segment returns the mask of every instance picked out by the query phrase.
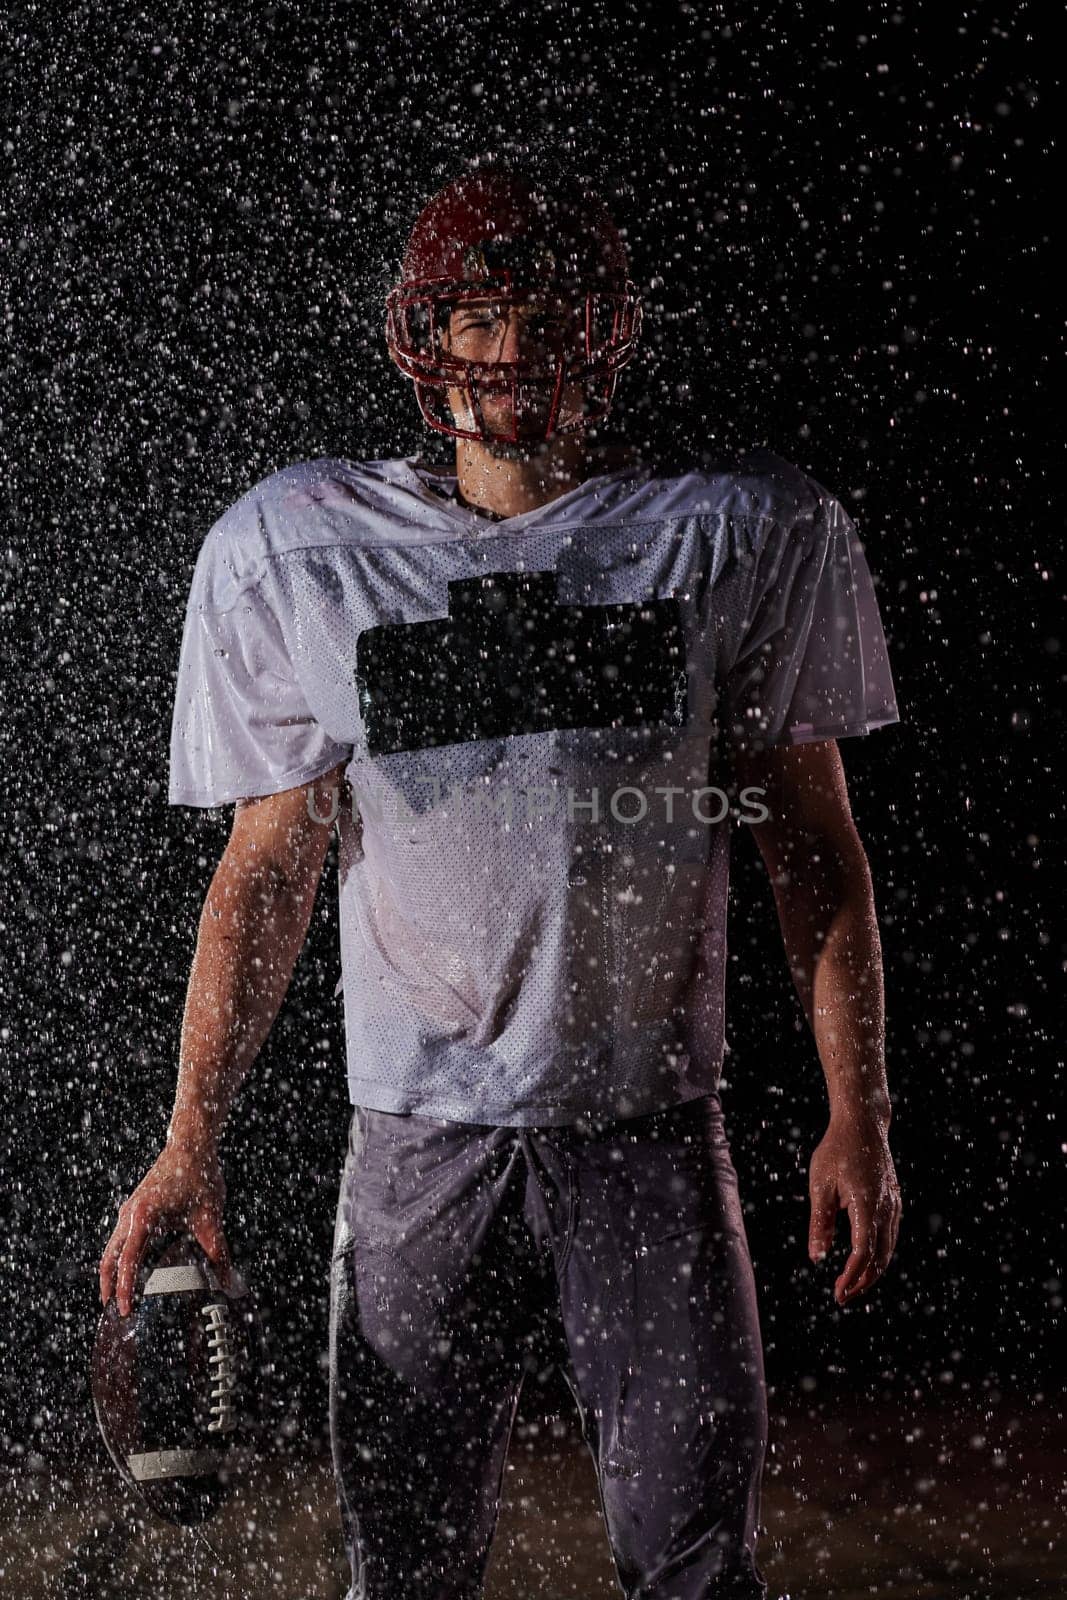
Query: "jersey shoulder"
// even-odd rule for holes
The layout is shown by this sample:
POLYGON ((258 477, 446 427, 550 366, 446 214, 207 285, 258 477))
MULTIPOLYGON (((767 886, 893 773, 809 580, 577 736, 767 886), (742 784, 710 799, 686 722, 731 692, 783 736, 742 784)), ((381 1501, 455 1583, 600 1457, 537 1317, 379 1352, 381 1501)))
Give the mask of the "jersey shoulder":
POLYGON ((242 593, 262 578, 273 559, 295 551, 324 546, 374 544, 395 536, 413 517, 412 495, 405 481, 403 460, 353 460, 326 456, 292 463, 264 476, 233 501, 210 526, 200 548, 194 580, 205 600, 219 609, 229 609, 242 593))
POLYGON ((774 452, 759 447, 729 459, 684 460, 651 477, 648 487, 657 497, 670 504, 675 514, 718 515, 745 522, 771 522, 792 527, 813 525, 834 497, 806 471, 774 452))
POLYGON ((218 529, 231 534, 252 523, 259 522, 275 547, 282 548, 287 540, 297 543, 330 511, 350 511, 354 508, 398 511, 406 485, 404 459, 352 460, 340 457, 325 456, 292 463, 261 478, 226 509, 209 531, 209 537, 218 529))

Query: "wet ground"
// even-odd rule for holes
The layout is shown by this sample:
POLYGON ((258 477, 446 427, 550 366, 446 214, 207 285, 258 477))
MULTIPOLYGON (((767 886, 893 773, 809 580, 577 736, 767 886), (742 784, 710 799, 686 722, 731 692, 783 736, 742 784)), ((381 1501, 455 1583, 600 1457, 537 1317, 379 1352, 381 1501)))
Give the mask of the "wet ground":
MULTIPOLYGON (((775 1600, 971 1600, 1028 1600, 1032 1595, 1066 1600, 1067 1421, 1062 1397, 1036 1405, 999 1396, 994 1403, 945 1398, 932 1405, 899 1404, 876 1409, 772 1402, 772 1448, 765 1477, 760 1560, 775 1600)), ((3 1476, 0 1535, 0 1593, 24 1600, 71 1596, 213 1600, 342 1600, 347 1580, 328 1459, 278 1464, 250 1485, 203 1532, 233 1577, 222 1571, 196 1535, 142 1520, 107 1461, 64 1478, 43 1470, 3 1476)), ((485 1600, 618 1600, 590 1460, 572 1422, 519 1414, 506 1475, 505 1498, 491 1560, 485 1600)))

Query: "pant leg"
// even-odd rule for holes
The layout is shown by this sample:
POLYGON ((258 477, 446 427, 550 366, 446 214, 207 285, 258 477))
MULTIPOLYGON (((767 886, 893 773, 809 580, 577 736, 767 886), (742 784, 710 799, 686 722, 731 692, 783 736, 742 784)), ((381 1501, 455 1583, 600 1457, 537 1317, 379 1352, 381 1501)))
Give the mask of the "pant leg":
POLYGON ((499 1507, 506 1452, 529 1353, 537 1273, 514 1221, 522 1206, 524 1163, 508 1131, 355 1109, 339 1203, 332 1261, 330 1333, 330 1431, 342 1527, 354 1579, 347 1600, 470 1600, 480 1595, 499 1507))
POLYGON ((576 1132, 570 1147, 576 1213, 560 1283, 561 1309, 573 1369, 569 1375, 595 1465, 607 1531, 621 1587, 629 1600, 719 1600, 720 1595, 762 1600, 767 1588, 755 1556, 767 1428, 767 1406, 756 1294, 734 1170, 717 1097, 708 1097, 664 1113, 576 1132))

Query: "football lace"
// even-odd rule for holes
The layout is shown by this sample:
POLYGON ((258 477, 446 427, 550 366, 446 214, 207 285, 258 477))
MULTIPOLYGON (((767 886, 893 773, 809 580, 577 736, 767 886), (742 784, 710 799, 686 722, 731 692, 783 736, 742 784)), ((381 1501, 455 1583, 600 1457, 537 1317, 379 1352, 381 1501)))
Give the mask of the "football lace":
POLYGON ((225 1305, 214 1303, 202 1306, 202 1313, 208 1320, 207 1336, 210 1347, 209 1362, 211 1383, 211 1420, 208 1424, 208 1431, 229 1432, 237 1426, 237 1416, 233 1394, 237 1386, 237 1361, 228 1309, 225 1305))

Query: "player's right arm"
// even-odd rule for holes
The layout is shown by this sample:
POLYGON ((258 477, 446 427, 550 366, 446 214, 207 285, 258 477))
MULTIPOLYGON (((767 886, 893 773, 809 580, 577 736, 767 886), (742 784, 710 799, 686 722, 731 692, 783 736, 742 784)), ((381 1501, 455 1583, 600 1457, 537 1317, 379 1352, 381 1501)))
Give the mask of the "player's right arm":
POLYGON ((129 1314, 139 1267, 150 1237, 183 1226, 197 1238, 225 1282, 231 1261, 221 1223, 226 1192, 218 1155, 218 1138, 235 1095, 268 1034, 286 992, 308 928, 330 836, 335 794, 343 774, 343 763, 308 785, 237 803, 231 835, 207 893, 201 916, 183 1020, 176 1098, 165 1147, 151 1169, 119 1210, 118 1223, 100 1261, 100 1291, 103 1304, 115 1293, 121 1314, 129 1314))

